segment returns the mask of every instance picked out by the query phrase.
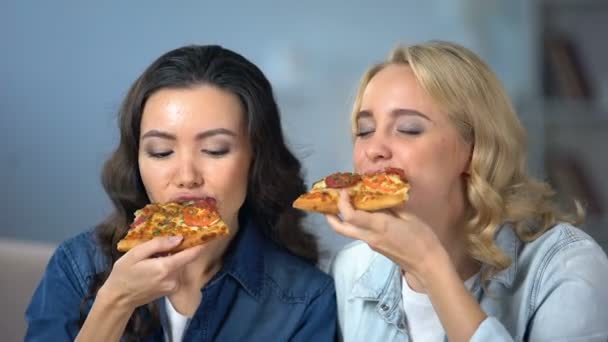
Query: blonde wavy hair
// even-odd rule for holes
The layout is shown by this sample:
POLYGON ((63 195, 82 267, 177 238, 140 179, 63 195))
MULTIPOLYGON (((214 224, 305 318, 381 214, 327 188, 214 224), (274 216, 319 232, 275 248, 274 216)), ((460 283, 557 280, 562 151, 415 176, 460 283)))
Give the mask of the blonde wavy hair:
POLYGON ((411 67, 419 84, 442 109, 446 111, 464 139, 473 146, 466 188, 470 210, 466 227, 470 256, 488 267, 482 276, 485 281, 494 274, 508 267, 512 262, 497 246, 494 239, 497 230, 505 223, 512 224, 517 235, 523 241, 534 240, 560 221, 578 224, 584 216, 581 206, 575 201, 576 213, 570 214, 560 211, 555 203, 555 193, 549 184, 534 179, 528 175, 526 160, 527 156, 526 133, 515 112, 507 93, 494 73, 479 57, 469 50, 457 44, 439 41, 431 41, 426 43, 396 48, 385 62, 372 66, 362 77, 358 89, 351 118, 353 138, 356 131, 356 115, 360 110, 363 93, 370 80, 387 65, 405 64, 411 67))

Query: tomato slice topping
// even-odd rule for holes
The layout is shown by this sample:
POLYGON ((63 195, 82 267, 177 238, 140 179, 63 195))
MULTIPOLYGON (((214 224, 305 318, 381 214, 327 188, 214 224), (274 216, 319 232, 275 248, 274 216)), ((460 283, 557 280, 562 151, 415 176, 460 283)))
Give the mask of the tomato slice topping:
POLYGON ((402 188, 402 184, 399 184, 392 179, 391 179, 390 175, 396 175, 405 183, 407 182, 404 171, 400 168, 388 167, 382 171, 374 173, 366 174, 363 176, 362 181, 367 187, 381 191, 386 192, 393 192, 402 188))
POLYGON ((325 180, 326 186, 329 188, 344 188, 349 187, 357 183, 361 179, 360 175, 348 172, 338 172, 326 177, 325 180))
POLYGON ((387 175, 383 174, 375 174, 373 175, 367 175, 363 177, 362 181, 367 187, 385 192, 394 192, 395 190, 394 183, 387 175))
POLYGON ((215 211, 216 210, 216 201, 214 198, 210 197, 205 197, 207 198, 200 199, 195 201, 188 205, 193 206, 200 208, 209 208, 215 211))
POLYGON ((195 226, 204 227, 209 225, 213 223, 219 219, 219 216, 217 212, 196 207, 192 206, 187 206, 182 209, 182 213, 185 223, 190 226, 195 226))

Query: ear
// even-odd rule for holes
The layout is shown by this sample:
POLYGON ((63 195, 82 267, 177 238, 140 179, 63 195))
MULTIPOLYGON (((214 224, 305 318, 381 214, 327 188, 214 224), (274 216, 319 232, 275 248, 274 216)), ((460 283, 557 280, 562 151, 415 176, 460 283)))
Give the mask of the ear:
POLYGON ((462 174, 468 177, 471 173, 471 167, 472 159, 474 151, 474 144, 472 143, 468 143, 469 146, 467 155, 465 165, 464 165, 462 174))

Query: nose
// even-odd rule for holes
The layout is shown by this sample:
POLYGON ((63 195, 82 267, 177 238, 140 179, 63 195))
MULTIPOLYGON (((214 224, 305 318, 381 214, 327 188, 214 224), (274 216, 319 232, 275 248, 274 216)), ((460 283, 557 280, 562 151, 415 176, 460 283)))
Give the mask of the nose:
POLYGON ((388 141, 382 137, 374 136, 369 141, 365 152, 367 157, 371 161, 375 162, 379 161, 388 160, 392 158, 392 152, 391 147, 388 141))
POLYGON ((204 181, 203 180, 202 174, 193 161, 187 158, 180 162, 175 178, 175 183, 177 187, 189 189, 198 187, 203 185, 204 181))

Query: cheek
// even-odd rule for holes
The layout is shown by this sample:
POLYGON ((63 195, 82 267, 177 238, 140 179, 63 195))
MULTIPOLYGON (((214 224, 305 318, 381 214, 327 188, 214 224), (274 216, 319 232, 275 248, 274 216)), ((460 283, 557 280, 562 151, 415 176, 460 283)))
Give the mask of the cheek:
POLYGON ((433 196, 432 194, 440 194, 446 180, 446 170, 447 172, 446 158, 449 158, 441 152, 437 145, 427 143, 414 144, 397 148, 394 154, 395 165, 403 168, 410 182, 413 186, 411 190, 418 198, 429 198, 433 196))
POLYGON ((363 144, 359 142, 355 142, 354 146, 353 147, 353 160, 356 172, 364 167, 365 155, 363 144))
POLYGON ((208 179, 208 185, 212 185, 217 196, 222 197, 224 209, 230 212, 237 212, 241 206, 245 198, 247 190, 249 167, 249 163, 247 159, 236 158, 229 163, 223 164, 220 168, 220 164, 215 170, 209 170, 209 175, 214 175, 214 177, 208 179))
POLYGON ((244 163, 237 163, 236 167, 231 168, 227 173, 224 181, 229 189, 230 188, 232 193, 239 194, 243 194, 246 192, 248 180, 248 165, 244 163))
POLYGON ((148 188, 148 184, 150 183, 150 178, 151 174, 149 170, 149 166, 145 161, 143 158, 139 158, 138 161, 138 168, 144 187, 148 188))
POLYGON ((162 177, 161 174, 161 170, 157 170, 152 163, 150 163, 141 157, 138 161, 138 166, 141 179, 147 194, 151 202, 156 202, 161 200, 160 195, 158 192, 159 184, 162 177))
POLYGON ((463 173, 467 171, 468 167, 468 163, 470 154, 470 145, 457 138, 452 139, 444 139, 442 142, 442 150, 445 151, 445 158, 444 162, 447 168, 452 171, 455 176, 459 176, 463 173))

